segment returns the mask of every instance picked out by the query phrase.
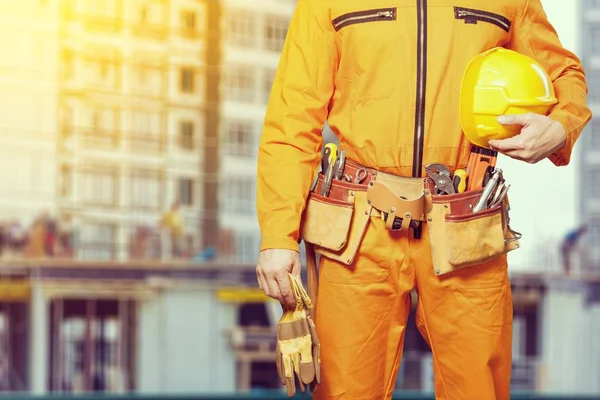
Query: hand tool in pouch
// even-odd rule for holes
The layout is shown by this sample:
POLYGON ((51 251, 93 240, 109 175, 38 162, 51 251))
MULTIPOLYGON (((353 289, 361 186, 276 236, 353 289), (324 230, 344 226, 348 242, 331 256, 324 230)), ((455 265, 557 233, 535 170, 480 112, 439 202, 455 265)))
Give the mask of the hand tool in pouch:
POLYGON ((466 191, 467 183, 467 174, 466 170, 462 169, 458 169, 454 171, 453 182, 454 189, 456 193, 462 193, 466 191))
POLYGON ((334 176, 334 172, 335 166, 337 159, 337 146, 332 143, 328 143, 325 148, 325 154, 324 159, 327 158, 327 165, 326 170, 323 171, 324 177, 323 184, 321 190, 321 196, 328 196, 331 186, 332 181, 334 176))
POLYGON ((337 145, 333 143, 327 143, 325 146, 324 150, 324 154, 322 158, 321 165, 321 170, 324 174, 327 170, 329 165, 334 163, 335 161, 334 157, 336 157, 337 153, 337 145))
POLYGON ((295 396, 297 381, 300 391, 305 392, 307 387, 312 393, 316 390, 320 380, 320 346, 312 316, 313 305, 300 280, 292 274, 288 274, 292 292, 296 299, 296 307, 284 306, 284 312, 277 327, 276 362, 277 371, 282 383, 286 388, 288 396, 295 396))
POLYGON ((491 203, 488 208, 493 208, 499 205, 503 202, 507 195, 507 193, 511 185, 505 185, 500 189, 498 190, 498 194, 493 198, 491 203))
POLYGON ((477 212, 487 208, 490 199, 492 195, 497 189, 497 187, 501 180, 503 171, 497 167, 494 172, 492 176, 484 188, 482 193, 477 203, 473 208, 473 212, 477 212))
POLYGON ((342 180, 345 164, 345 153, 342 149, 338 150, 338 156, 336 162, 335 162, 333 178, 338 180, 342 180))
POLYGON ((448 167, 442 164, 438 163, 430 163, 425 168, 426 172, 433 181, 435 185, 436 190, 436 194, 454 194, 455 191, 448 167))
POLYGON ((472 146, 467 166, 468 181, 467 184, 467 191, 477 190, 485 186, 486 173, 491 175, 496 165, 497 157, 498 153, 495 151, 475 146, 472 146))

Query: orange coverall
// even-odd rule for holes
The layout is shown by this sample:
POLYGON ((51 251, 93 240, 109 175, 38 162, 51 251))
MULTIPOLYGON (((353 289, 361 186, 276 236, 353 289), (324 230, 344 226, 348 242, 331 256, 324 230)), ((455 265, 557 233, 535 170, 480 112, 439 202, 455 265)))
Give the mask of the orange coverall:
MULTIPOLYGON (((348 158, 368 167, 403 176, 423 176, 426 163, 439 162, 454 168, 466 168, 470 145, 461 131, 459 119, 459 90, 463 71, 472 57, 499 45, 538 59, 552 78, 559 101, 549 116, 564 125, 568 138, 565 147, 549 157, 556 166, 568 165, 573 145, 591 116, 586 104, 587 89, 583 69, 576 56, 562 47, 538 0, 299 0, 292 18, 270 98, 259 149, 257 204, 262 237, 261 249, 298 249, 299 226, 307 195, 321 159, 322 129, 327 120, 348 158)), ((352 267, 321 257, 316 325, 322 350, 322 383, 314 397, 318 399, 390 399, 400 359, 412 288, 418 289, 417 326, 431 348, 434 357, 435 389, 437 399, 509 399, 511 366, 512 304, 506 257, 439 277, 433 273, 426 222, 420 239, 415 241, 410 233, 386 231, 383 221, 373 218, 352 267)))

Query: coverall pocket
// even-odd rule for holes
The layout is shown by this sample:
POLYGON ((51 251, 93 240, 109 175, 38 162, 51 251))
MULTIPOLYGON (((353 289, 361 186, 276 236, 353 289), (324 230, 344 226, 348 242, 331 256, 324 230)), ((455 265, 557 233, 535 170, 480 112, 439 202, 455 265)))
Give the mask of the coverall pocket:
POLYGON ((350 95, 352 100, 370 100, 390 97, 396 88, 398 79, 405 79, 397 71, 398 65, 401 65, 402 59, 400 54, 399 33, 397 22, 397 7, 382 7, 354 10, 344 13, 332 19, 332 25, 341 38, 342 54, 348 54, 352 56, 341 58, 338 72, 338 76, 349 84, 350 95))
POLYGON ((493 12, 470 8, 460 7, 454 7, 454 15, 457 20, 463 20, 467 24, 488 23, 494 25, 508 33, 510 31, 511 21, 504 16, 493 12))
POLYGON ((433 267, 436 275, 442 275, 465 268, 484 264, 501 256, 519 247, 517 234, 508 227, 508 200, 492 208, 476 212, 472 212, 472 208, 477 202, 483 190, 478 190, 465 193, 433 197, 433 206, 430 213, 427 217, 431 246, 433 267))

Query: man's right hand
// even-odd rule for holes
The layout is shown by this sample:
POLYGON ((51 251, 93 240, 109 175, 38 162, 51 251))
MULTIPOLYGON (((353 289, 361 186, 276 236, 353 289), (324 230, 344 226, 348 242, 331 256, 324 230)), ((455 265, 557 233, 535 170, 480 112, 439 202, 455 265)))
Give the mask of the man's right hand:
POLYGON ((267 296, 271 297, 288 306, 295 307, 296 301, 289 282, 288 273, 291 273, 300 279, 301 266, 299 258, 299 253, 293 250, 283 249, 268 249, 261 252, 259 257, 258 264, 256 269, 259 286, 267 296))

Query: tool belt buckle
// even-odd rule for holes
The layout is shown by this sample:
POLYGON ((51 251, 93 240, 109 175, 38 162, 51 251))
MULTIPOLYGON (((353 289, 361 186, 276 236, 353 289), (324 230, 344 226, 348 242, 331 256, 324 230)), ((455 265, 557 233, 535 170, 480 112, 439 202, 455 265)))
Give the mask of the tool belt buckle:
POLYGON ((410 200, 397 194, 382 182, 371 181, 367 189, 367 201, 369 205, 381 212, 384 218, 386 229, 391 230, 407 230, 411 227, 417 227, 420 221, 426 213, 431 204, 430 193, 427 189, 423 189, 422 194, 417 198, 410 200), (394 229, 394 223, 397 218, 401 220, 401 225, 399 229, 394 229))
POLYGON ((386 229, 391 231, 398 230, 408 230, 409 227, 411 227, 412 215, 410 212, 406 212, 401 218, 397 216, 395 207, 391 207, 389 211, 383 214, 387 214, 387 216, 385 219, 385 223, 386 229), (401 221, 401 225, 400 229, 394 229, 394 223, 397 217, 401 221))

